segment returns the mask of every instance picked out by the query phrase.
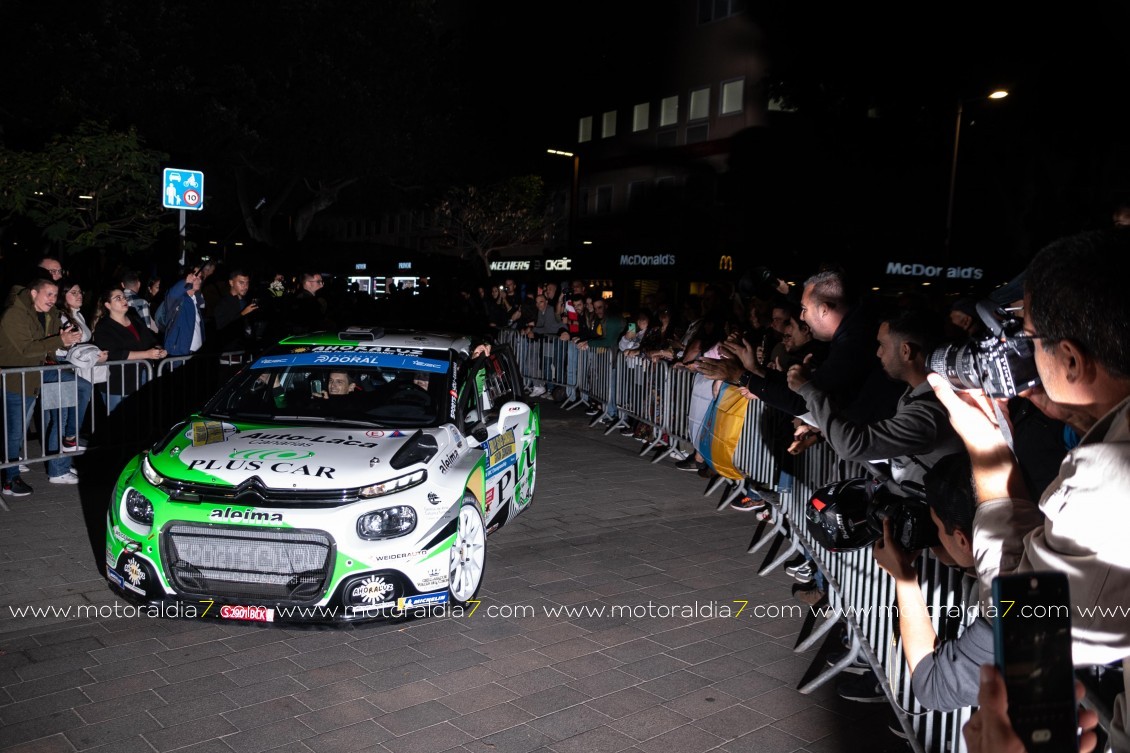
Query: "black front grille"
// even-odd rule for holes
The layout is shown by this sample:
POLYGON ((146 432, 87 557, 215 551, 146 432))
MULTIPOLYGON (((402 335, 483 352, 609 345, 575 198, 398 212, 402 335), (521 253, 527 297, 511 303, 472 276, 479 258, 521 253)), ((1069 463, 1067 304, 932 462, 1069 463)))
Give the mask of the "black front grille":
POLYGON ((163 558, 171 580, 180 593, 231 599, 306 602, 317 600, 322 594, 332 568, 335 543, 326 532, 312 530, 284 529, 260 529, 177 522, 167 526, 162 537, 163 558))
POLYGON ((231 503, 252 506, 286 507, 300 505, 304 507, 333 507, 359 501, 359 488, 330 490, 288 489, 274 489, 266 487, 256 476, 234 487, 168 480, 161 483, 159 488, 170 496, 172 501, 193 503, 206 502, 231 503))

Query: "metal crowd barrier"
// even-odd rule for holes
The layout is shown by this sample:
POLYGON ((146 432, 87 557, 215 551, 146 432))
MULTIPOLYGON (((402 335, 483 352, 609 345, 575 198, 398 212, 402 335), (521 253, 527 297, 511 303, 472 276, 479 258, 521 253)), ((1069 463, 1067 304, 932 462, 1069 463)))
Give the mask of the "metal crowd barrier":
MULTIPOLYGON (((952 712, 928 711, 914 698, 899 639, 893 580, 875 564, 870 548, 842 553, 827 552, 807 533, 804 510, 813 493, 827 483, 868 473, 865 467, 841 461, 826 444, 817 444, 793 459, 790 485, 780 485, 780 452, 762 434, 767 422, 781 418, 760 401, 751 399, 733 463, 757 487, 774 493, 765 495, 773 513, 760 523, 748 549, 751 554, 769 547, 758 574, 766 575, 803 550, 814 560, 827 582, 827 605, 812 607, 795 650, 802 653, 824 640, 836 625, 843 625, 848 651, 833 667, 824 666, 821 651, 798 689, 805 694, 828 682, 861 656, 872 668, 908 736, 908 746, 919 753, 946 753, 965 750, 961 730, 973 709, 967 708, 952 712)), ((655 441, 643 449, 641 456, 658 447, 657 462, 671 452, 677 439, 693 444, 688 418, 694 374, 685 369, 624 358, 623 354, 603 349, 581 351, 568 342, 562 359, 579 364, 576 370, 566 370, 565 388, 577 391, 579 405, 585 395, 604 404, 603 416, 608 416, 613 402, 619 417, 629 417, 651 426, 657 437, 668 436, 666 446, 655 441)), ((957 636, 974 611, 960 571, 947 567, 923 551, 919 565, 922 590, 938 635, 957 636)), ((520 352, 536 350, 535 342, 507 331, 499 337, 520 352)), ((741 484, 731 484, 719 505, 720 510, 742 491, 741 484)), ((523 376, 539 384, 550 380, 545 371, 534 368, 523 376)), ((717 482, 706 491, 708 496, 722 485, 717 482)), ((526 357, 521 364, 539 363, 526 357)), ((614 421, 605 433, 620 424, 614 421)))
MULTIPOLYGON (((59 365, 0 369, 6 396, 3 409, 3 453, 0 457, 0 468, 76 457, 86 452, 88 436, 99 446, 120 446, 128 452, 150 444, 176 422, 201 406, 232 374, 251 359, 249 353, 239 352, 168 358, 155 365, 146 360, 111 361, 94 367, 91 382, 80 376, 72 365, 59 365), (64 452, 62 440, 70 426, 79 443, 72 452, 64 452)), ((1 498, 0 509, 8 509, 1 498)))

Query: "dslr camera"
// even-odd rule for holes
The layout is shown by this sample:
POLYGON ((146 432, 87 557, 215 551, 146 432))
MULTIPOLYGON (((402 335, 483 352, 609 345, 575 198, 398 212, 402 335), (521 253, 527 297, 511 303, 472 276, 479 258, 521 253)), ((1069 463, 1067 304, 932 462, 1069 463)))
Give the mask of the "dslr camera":
POLYGON ((939 539, 936 526, 930 514, 923 490, 908 488, 909 484, 904 483, 900 485, 903 490, 913 496, 898 496, 891 492, 884 486, 878 486, 867 510, 868 522, 878 535, 882 535, 883 521, 889 519, 892 524, 892 535, 905 551, 915 551, 939 545, 939 539))
POLYGON ((981 389, 991 398, 1011 398, 1041 382, 1035 364, 1033 339, 1022 332, 1022 321, 1005 310, 996 308, 992 301, 984 300, 977 303, 976 311, 990 333, 962 344, 951 344, 938 347, 929 355, 928 368, 944 377, 955 390, 966 391, 981 389))

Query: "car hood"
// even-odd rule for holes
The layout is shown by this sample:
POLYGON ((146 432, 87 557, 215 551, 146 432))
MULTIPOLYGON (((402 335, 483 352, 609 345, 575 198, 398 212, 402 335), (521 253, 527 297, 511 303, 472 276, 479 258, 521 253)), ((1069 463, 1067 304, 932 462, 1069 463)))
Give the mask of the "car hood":
MULTIPOLYGON (((187 482, 236 486, 256 476, 265 488, 307 490, 355 488, 379 482, 405 472, 407 468, 395 469, 389 463, 417 430, 374 430, 275 425, 265 426, 201 420, 193 420, 172 435, 162 450, 151 454, 150 461, 156 471, 166 477, 187 482)), ((429 463, 439 462, 466 446, 450 427, 422 430, 435 438, 438 449, 429 463)))

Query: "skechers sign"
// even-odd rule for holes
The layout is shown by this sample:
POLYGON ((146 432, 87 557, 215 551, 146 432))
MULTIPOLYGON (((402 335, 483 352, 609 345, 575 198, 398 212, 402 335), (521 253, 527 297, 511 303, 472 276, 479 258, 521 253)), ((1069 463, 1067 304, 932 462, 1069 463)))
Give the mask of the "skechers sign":
POLYGON ((568 256, 563 258, 502 261, 494 261, 490 263, 490 270, 498 272, 539 271, 543 269, 547 271, 572 271, 571 260, 568 256))
POLYGON ((947 267, 939 265, 930 265, 918 263, 912 263, 888 262, 886 269, 886 275, 954 279, 981 280, 984 274, 983 269, 971 267, 947 267))

